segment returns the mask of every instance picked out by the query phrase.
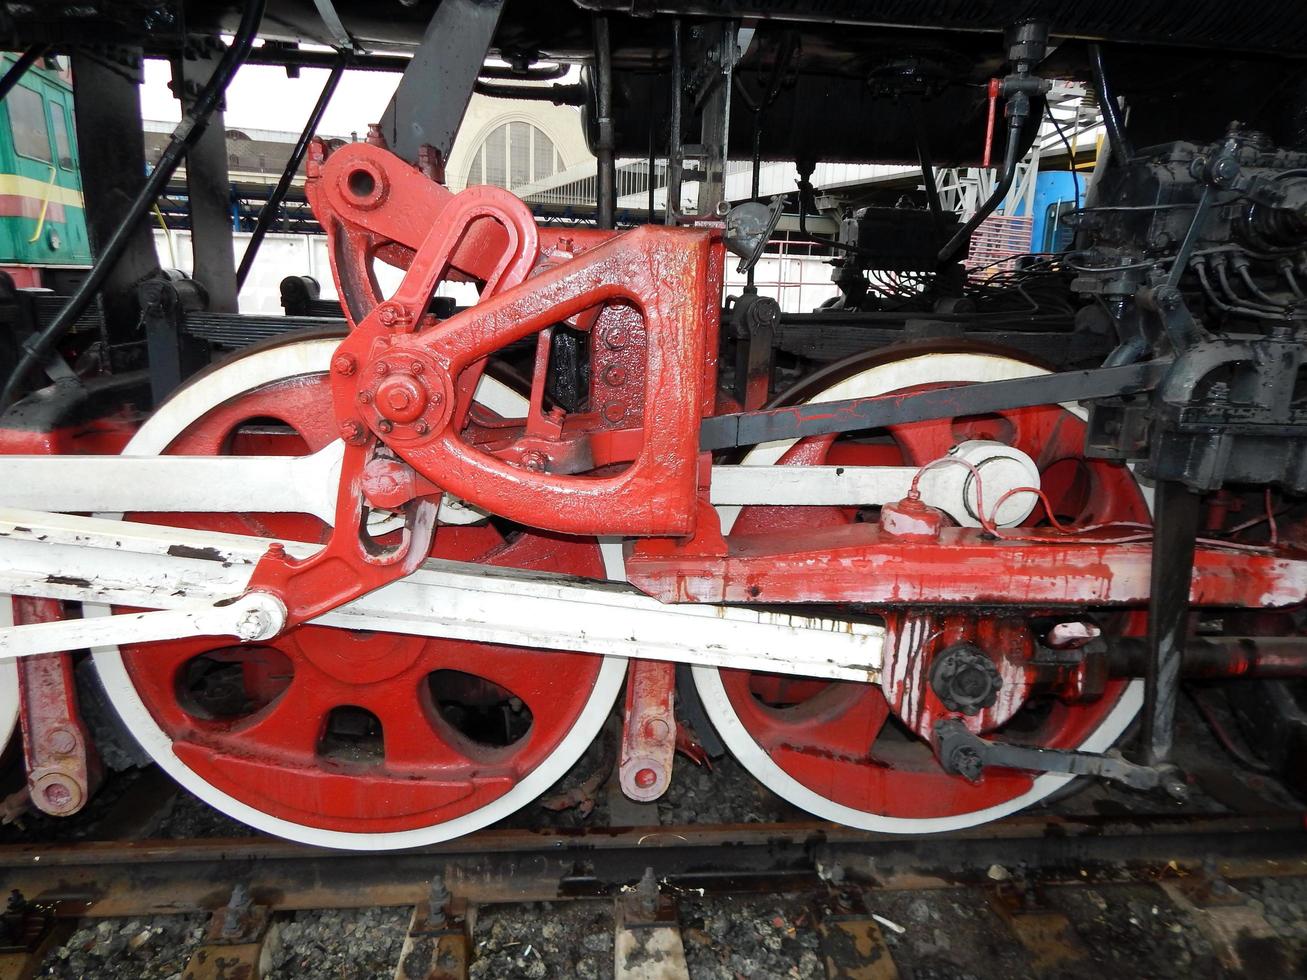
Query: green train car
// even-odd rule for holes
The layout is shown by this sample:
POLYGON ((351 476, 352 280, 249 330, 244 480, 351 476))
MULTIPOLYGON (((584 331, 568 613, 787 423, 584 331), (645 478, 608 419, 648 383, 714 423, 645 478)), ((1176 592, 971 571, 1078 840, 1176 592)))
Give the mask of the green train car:
MULTIPOLYGON (((91 255, 86 225, 73 113, 73 89, 67 74, 54 67, 39 63, 31 68, 4 100, 0 120, 0 270, 9 273, 18 287, 49 286, 52 272, 90 266, 91 255)), ((3 54, 0 73, 14 63, 18 55, 3 54)))

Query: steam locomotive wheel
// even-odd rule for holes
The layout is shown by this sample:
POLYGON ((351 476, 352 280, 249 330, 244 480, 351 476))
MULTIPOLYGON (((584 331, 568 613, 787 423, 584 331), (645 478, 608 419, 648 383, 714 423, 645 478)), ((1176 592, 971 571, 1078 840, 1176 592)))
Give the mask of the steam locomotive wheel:
MULTIPOLYGON (((237 645, 203 637, 95 651, 95 665, 120 716, 151 756, 183 786, 219 810, 263 831, 317 845, 363 849, 410 847, 456 837, 495 821, 539 795, 568 770, 591 742, 612 708, 624 675, 626 660, 308 625, 261 645, 237 645)), ((159 408, 123 451, 127 454, 299 454, 320 449, 337 438, 327 374, 337 339, 300 340, 252 352, 198 378, 159 408)), ((432 555, 445 558, 598 577, 622 577, 621 552, 584 540, 486 524, 439 527, 432 555)), ((128 514, 132 520, 299 541, 325 541, 329 528, 307 514, 128 514)), ((524 415, 522 397, 487 376, 476 394, 482 405, 504 416, 524 415)), ((86 607, 85 615, 107 615, 107 607, 86 607)))
MULTIPOLYGON (((1071 776, 988 769, 977 785, 942 771, 929 747, 899 725, 878 685, 800 681, 744 671, 694 667, 695 684, 710 719, 735 757, 774 793, 824 818, 872 831, 903 833, 939 832, 973 826, 1022 809, 1058 790, 1071 776)), ((953 444, 968 439, 997 439, 1026 451, 1040 468, 1043 488, 1062 522, 1149 521, 1148 502, 1128 469, 1083 458, 1084 412, 1077 406, 1054 405, 981 416, 930 421, 893 427, 884 439, 864 441, 823 437, 759 445, 741 460, 750 465, 898 465, 923 463, 944 455, 953 444)), ((942 351, 912 355, 876 354, 829 368, 789 399, 794 403, 870 396, 952 384, 1010 379, 1046 373, 1042 368, 990 352, 942 351)), ((1136 714, 1142 701, 1142 682, 1111 681, 1102 697, 1089 703, 1027 703, 998 736, 1032 745, 1102 751, 1114 743, 1136 714)), ((827 507, 787 508, 748 507, 721 509, 723 531, 746 533, 831 526, 859 519, 854 509, 827 507)), ((1131 632, 1141 629, 1141 615, 1130 615, 1116 625, 1131 632)))

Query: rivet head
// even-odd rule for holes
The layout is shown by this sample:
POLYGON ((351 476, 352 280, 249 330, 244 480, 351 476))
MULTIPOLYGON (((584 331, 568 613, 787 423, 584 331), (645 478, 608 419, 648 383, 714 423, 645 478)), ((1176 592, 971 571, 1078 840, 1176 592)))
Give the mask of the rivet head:
POLYGON ((53 752, 64 755, 70 754, 77 749, 77 737, 69 730, 65 728, 56 728, 49 733, 48 744, 53 752))
POLYGON ((378 386, 375 397, 377 407, 382 414, 393 422, 410 423, 420 417, 427 405, 428 397, 424 387, 410 374, 393 374, 378 386))

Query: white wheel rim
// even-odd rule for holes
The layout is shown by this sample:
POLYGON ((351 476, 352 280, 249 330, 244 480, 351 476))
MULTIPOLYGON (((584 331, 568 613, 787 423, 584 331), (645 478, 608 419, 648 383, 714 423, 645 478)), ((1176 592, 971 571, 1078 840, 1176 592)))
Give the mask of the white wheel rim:
MULTIPOLYGON (((18 676, 17 659, 10 658, 0 660, 0 755, 4 752, 17 727, 19 711, 18 676)), ((0 627, 13 626, 12 596, 0 595, 0 627)))
MULTIPOLYGON (((462 836, 507 816, 541 794, 570 770, 599 732, 618 695, 626 669, 626 658, 605 657, 590 696, 575 722, 553 752, 505 794, 481 808, 445 822, 418 829, 370 834, 327 830, 272 816, 214 787, 182 762, 173 750, 172 740, 159 726, 138 695, 117 646, 93 649, 95 665, 111 703, 142 748, 183 787, 216 809, 248 825, 271 834, 314 845, 352 850, 381 850, 422 846, 462 836)), ((152 455, 162 452, 190 422, 227 400, 259 386, 297 375, 327 373, 338 339, 315 339, 271 348, 241 358, 197 380, 161 406, 124 448, 123 454, 152 455)), ((522 414, 527 402, 518 394, 486 375, 477 389, 477 399, 494 411, 510 417, 522 414)), ((625 579, 622 552, 619 543, 607 541, 600 543, 606 574, 612 579, 625 579)), ((83 603, 84 617, 110 615, 107 605, 83 603)))
MULTIPOLYGON (((696 666, 692 668, 696 688, 712 724, 737 760, 776 795, 824 819, 871 831, 901 834, 936 833, 962 829, 997 819, 1032 805, 1069 783, 1075 776, 1050 773, 1036 777, 1028 791, 1004 803, 967 813, 927 818, 905 818, 872 813, 840 804, 810 790, 774 762, 743 725, 728 697, 718 668, 696 666)), ((903 388, 946 380, 997 381, 1047 374, 1044 369, 998 355, 955 353, 923 355, 877 365, 835 384, 808 400, 823 401, 880 395, 903 388)), ((1079 749, 1098 753, 1111 747, 1129 725, 1143 704, 1143 681, 1136 680, 1128 684, 1115 705, 1079 749)), ((797 440, 785 440, 758 445, 743 458, 743 464, 759 465, 776 464, 797 440)), ((739 514, 739 507, 719 508, 723 534, 729 532, 739 514)), ((1062 407, 1083 420, 1088 414, 1077 405, 1064 403, 1062 407)), ((1152 497, 1147 488, 1140 487, 1151 511, 1152 497)))

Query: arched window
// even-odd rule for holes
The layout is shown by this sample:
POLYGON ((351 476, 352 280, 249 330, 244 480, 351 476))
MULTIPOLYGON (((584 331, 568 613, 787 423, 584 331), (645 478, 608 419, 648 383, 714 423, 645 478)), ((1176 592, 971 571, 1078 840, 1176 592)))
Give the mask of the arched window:
POLYGON ((500 125, 489 134, 474 155, 467 174, 466 185, 489 184, 512 190, 552 176, 563 169, 561 157, 551 139, 541 130, 530 123, 514 121, 500 125))

